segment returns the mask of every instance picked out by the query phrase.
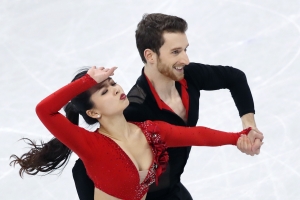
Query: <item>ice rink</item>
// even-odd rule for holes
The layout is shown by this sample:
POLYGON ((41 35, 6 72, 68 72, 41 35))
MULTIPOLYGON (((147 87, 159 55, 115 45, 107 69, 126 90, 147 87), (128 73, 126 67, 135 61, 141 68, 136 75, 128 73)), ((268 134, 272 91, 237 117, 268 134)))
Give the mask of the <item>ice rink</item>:
MULTIPOLYGON (((119 66, 114 79, 128 92, 140 73, 143 65, 135 45, 135 28, 144 13, 160 12, 180 16, 190 24, 187 33, 189 44, 188 53, 190 61, 214 65, 229 65, 240 69, 245 72, 254 97, 256 113, 255 117, 258 127, 266 135, 260 156, 253 157, 240 153, 235 146, 217 147, 193 147, 189 160, 181 180, 191 193, 195 200, 236 200, 295 200, 300 199, 300 138, 299 134, 300 94, 300 0, 294 0, 198 0, 164 0, 140 1, 136 0, 82 1, 76 0, 70 1, 0 0, 0 111, 0 200, 78 200, 71 172, 77 156, 73 155, 61 175, 33 176, 25 175, 23 179, 18 176, 19 167, 14 168, 9 165, 9 155, 14 154, 20 155, 28 150, 24 142, 18 140, 23 137, 46 141, 52 137, 35 115, 35 106, 40 100, 70 81, 77 70, 84 66, 119 66)), ((203 91, 201 97, 198 124, 227 131, 237 131, 242 128, 240 119, 232 98, 227 90, 203 91)))

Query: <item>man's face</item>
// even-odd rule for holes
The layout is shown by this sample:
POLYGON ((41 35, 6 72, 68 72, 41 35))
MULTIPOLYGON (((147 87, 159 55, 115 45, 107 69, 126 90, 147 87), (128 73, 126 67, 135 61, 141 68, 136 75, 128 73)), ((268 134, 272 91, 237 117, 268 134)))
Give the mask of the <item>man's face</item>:
POLYGON ((189 44, 185 33, 172 33, 166 32, 162 34, 165 41, 163 45, 159 50, 160 54, 157 61, 157 68, 159 72, 173 80, 177 81, 181 80, 184 76, 184 72, 183 69, 185 65, 189 64, 189 59, 186 53, 187 48, 189 44))

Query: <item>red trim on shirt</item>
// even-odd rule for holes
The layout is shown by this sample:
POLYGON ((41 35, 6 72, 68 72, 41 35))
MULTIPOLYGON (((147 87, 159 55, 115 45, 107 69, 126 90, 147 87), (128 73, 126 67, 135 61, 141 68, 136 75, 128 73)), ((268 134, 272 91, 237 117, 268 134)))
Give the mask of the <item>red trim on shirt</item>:
POLYGON ((179 82, 181 85, 181 98, 184 106, 186 110, 186 116, 188 119, 189 103, 189 95, 187 91, 188 88, 187 83, 185 79, 180 80, 179 82))
MULTIPOLYGON (((186 116, 188 119, 189 103, 189 95, 187 91, 188 88, 187 83, 185 79, 183 79, 178 82, 181 84, 181 99, 184 106, 186 110, 186 116)), ((162 110, 163 109, 168 110, 174 113, 174 111, 162 100, 160 98, 156 91, 151 82, 146 75, 147 74, 144 74, 145 76, 151 91, 159 108, 162 110)))

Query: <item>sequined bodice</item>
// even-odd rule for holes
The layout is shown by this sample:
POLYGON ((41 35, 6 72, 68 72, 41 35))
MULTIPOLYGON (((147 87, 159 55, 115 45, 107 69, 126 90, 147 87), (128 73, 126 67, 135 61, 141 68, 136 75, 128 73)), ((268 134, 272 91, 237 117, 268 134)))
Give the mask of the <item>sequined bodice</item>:
MULTIPOLYGON (((168 157, 167 153, 166 152, 166 146, 161 139, 160 135, 156 133, 156 126, 152 123, 148 121, 148 123, 146 122, 140 122, 142 123, 136 122, 132 122, 135 124, 140 127, 146 138, 148 142, 151 147, 154 157, 152 164, 149 169, 148 173, 145 179, 141 182, 141 186, 140 190, 142 191, 146 190, 148 191, 149 186, 153 183, 158 180, 158 177, 164 169, 161 169, 165 163, 160 163, 160 158, 162 154, 168 157), (159 174, 156 173, 159 172, 159 174)), ((143 195, 139 197, 141 198, 143 195)))
MULTIPOLYGON (((117 192, 122 196, 126 196, 130 193, 136 195, 130 195, 130 200, 140 199, 147 193, 149 186, 158 180, 157 178, 162 172, 160 161, 160 157, 166 148, 166 147, 162 141, 159 134, 155 132, 156 125, 148 121, 149 122, 134 122, 133 124, 137 125, 142 131, 146 138, 148 143, 150 146, 153 153, 153 160, 149 169, 143 172, 144 177, 141 181, 142 176, 130 158, 117 143, 107 136, 95 132, 93 136, 95 141, 98 140, 98 143, 93 152, 101 152, 100 157, 87 158, 81 157, 86 167, 88 174, 95 184, 95 187, 113 196, 117 196, 114 188, 123 188, 117 192), (112 180, 121 180, 116 182, 112 184, 112 180)), ((95 147, 91 145, 91 149, 95 147)))

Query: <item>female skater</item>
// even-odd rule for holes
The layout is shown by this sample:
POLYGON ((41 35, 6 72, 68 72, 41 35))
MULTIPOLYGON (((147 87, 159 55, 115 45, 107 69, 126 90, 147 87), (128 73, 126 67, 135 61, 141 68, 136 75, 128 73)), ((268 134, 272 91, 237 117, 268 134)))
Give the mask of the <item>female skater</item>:
MULTIPOLYGON (((39 146, 28 139, 33 147, 29 152, 19 158, 14 154, 12 163, 21 165, 20 173, 35 174, 39 172, 51 172, 65 164, 69 158, 71 151, 75 152, 83 161, 89 176, 93 181, 95 186, 95 200, 112 199, 138 200, 145 199, 149 185, 158 181, 159 176, 165 171, 168 160, 167 147, 190 146, 217 146, 229 144, 234 145, 252 145, 247 136, 251 128, 238 133, 229 133, 215 130, 204 127, 184 127, 171 125, 161 121, 127 122, 122 111, 128 106, 129 102, 121 87, 110 78, 116 68, 109 69, 92 67, 88 71, 84 71, 77 74, 71 83, 63 87, 40 102, 36 108, 37 115, 48 130, 57 138, 39 146), (93 132, 88 131, 78 126, 78 112, 88 124, 100 123, 100 128, 93 132), (65 104, 66 117, 58 112, 65 104), (61 141, 65 146, 60 146, 61 141)), ((257 134, 255 138, 261 138, 257 134)))

